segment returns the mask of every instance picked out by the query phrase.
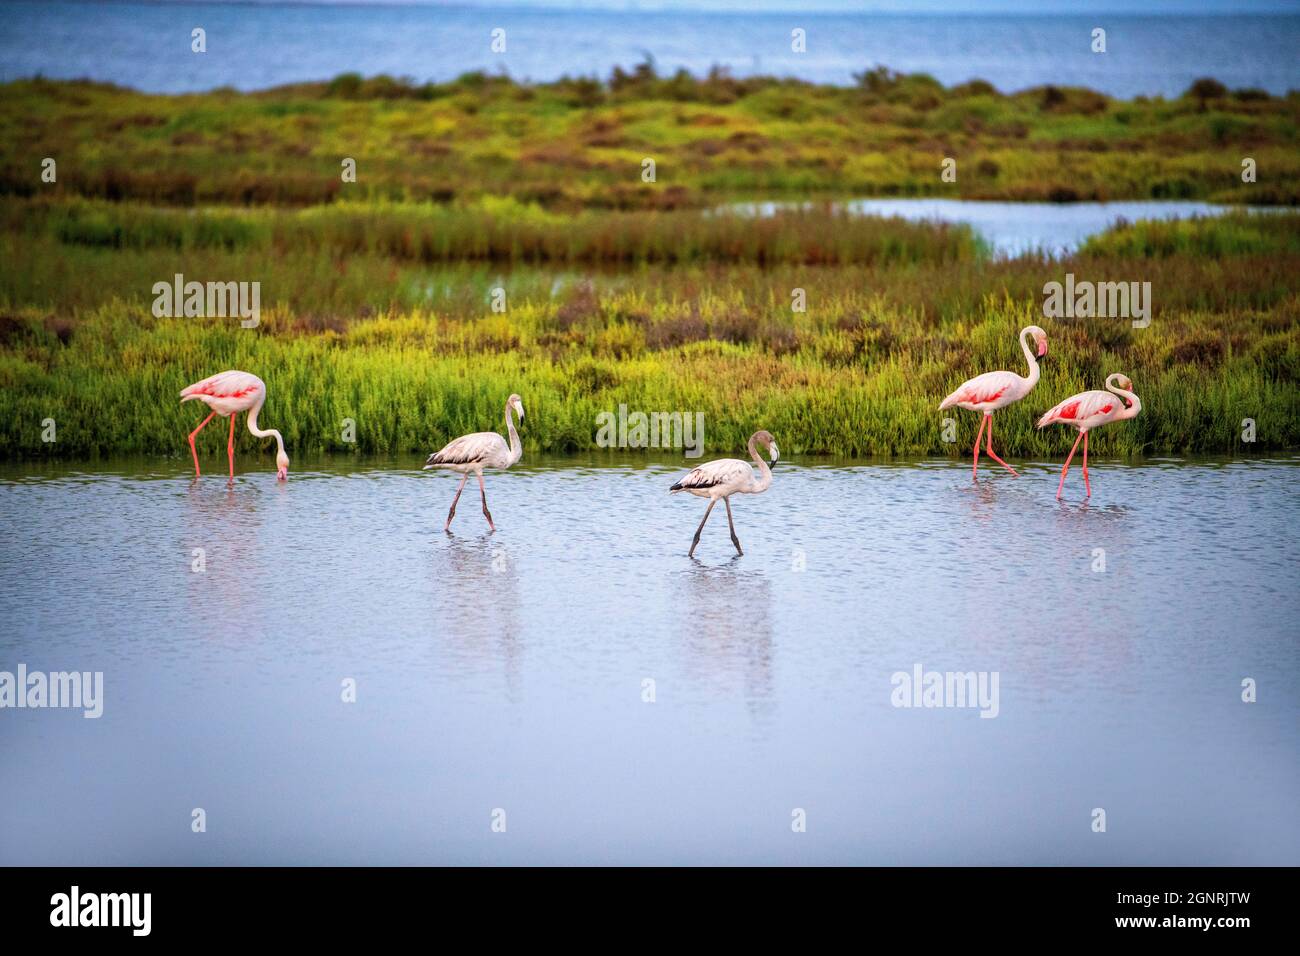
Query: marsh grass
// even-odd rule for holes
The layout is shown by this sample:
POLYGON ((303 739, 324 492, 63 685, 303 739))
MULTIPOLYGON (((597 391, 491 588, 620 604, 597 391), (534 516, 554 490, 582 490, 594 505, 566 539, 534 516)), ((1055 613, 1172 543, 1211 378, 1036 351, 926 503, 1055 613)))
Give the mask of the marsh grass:
POLYGON ((252 93, 225 90, 179 96, 152 95, 85 81, 22 80, 0 85, 0 195, 59 195, 182 206, 215 204, 305 206, 340 201, 473 202, 484 196, 507 196, 561 210, 706 208, 732 197, 939 196, 1011 200, 1154 199, 1203 198, 1254 204, 1294 204, 1299 200, 1298 97, 1261 94, 1118 100, 1088 90, 1047 86, 1006 95, 979 81, 947 89, 929 77, 868 70, 852 88, 759 77, 735 80, 724 73, 659 77, 645 64, 600 82, 588 78, 533 85, 478 74, 445 84, 416 85, 389 78, 352 76, 252 93), (1251 156, 1268 175, 1250 185, 1240 181, 1242 156, 1251 156), (943 157, 959 157, 958 182, 945 184, 938 175, 943 157), (58 157, 58 182, 40 182, 42 158, 58 157), (344 156, 357 160, 357 182, 342 183, 339 166, 344 156), (657 161, 658 183, 640 181, 645 156, 657 161))
MULTIPOLYGON (((778 434, 791 451, 848 455, 964 454, 977 417, 955 411, 963 435, 958 446, 941 443, 938 399, 973 371, 1024 364, 1015 347, 1015 330, 1034 319, 1033 310, 991 305, 959 329, 928 330, 908 324, 894 333, 913 343, 874 360, 845 361, 861 339, 853 333, 823 332, 786 356, 759 345, 703 340, 623 357, 573 349, 555 357, 540 343, 542 314, 526 314, 514 329, 490 320, 447 328, 427 314, 411 313, 371 319, 342 334, 282 333, 286 317, 274 315, 253 335, 230 323, 204 320, 143 321, 120 306, 107 306, 84 319, 66 342, 39 318, 10 319, 0 360, 4 446, 8 457, 146 452, 180 454, 197 413, 175 401, 181 387, 225 367, 252 370, 267 380, 270 395, 262 421, 275 424, 297 451, 409 452, 433 449, 457 434, 496 426, 503 396, 515 390, 526 396, 530 412, 523 441, 531 449, 563 451, 594 447, 595 415, 625 402, 631 409, 704 411, 710 451, 739 448, 758 422, 778 434), (41 422, 48 417, 59 423, 58 444, 42 445, 41 422), (356 445, 341 441, 345 417, 358 422, 356 445)), ((1032 399, 999 414, 999 441, 1018 456, 1043 456, 1059 450, 1060 436, 1033 431, 1032 417, 1066 394, 1096 386, 1110 370, 1131 374, 1147 409, 1142 417, 1099 437, 1100 455, 1239 450, 1242 418, 1258 421, 1259 449, 1294 447, 1300 439, 1297 393, 1293 376, 1298 352, 1294 332, 1277 332, 1265 355, 1284 349, 1286 360, 1262 364, 1253 349, 1241 355, 1220 349, 1187 352, 1186 341, 1217 342, 1223 326, 1249 317, 1188 314, 1176 325, 1153 325, 1151 339, 1121 353, 1094 350, 1087 332, 1055 337, 1053 356, 1032 399)), ((241 449, 254 452, 260 444, 240 432, 241 449)))
POLYGON ((834 207, 783 210, 771 216, 755 217, 727 211, 655 211, 558 213, 508 198, 484 198, 471 205, 350 203, 299 210, 210 208, 186 210, 100 202, 0 201, 0 220, 6 233, 51 239, 65 246, 126 250, 158 250, 180 254, 213 251, 257 253, 325 253, 336 258, 369 255, 420 263, 479 261, 505 264, 610 265, 730 263, 827 265, 958 261, 982 256, 982 245, 968 227, 913 223, 897 218, 855 216, 834 207))
POLYGON ((1218 222, 1208 222, 1201 218, 1184 220, 1144 221, 1089 238, 1081 248, 1084 254, 1133 258, 1162 258, 1176 256, 1215 259, 1221 257, 1294 255, 1300 252, 1300 216, 1286 215, 1271 223, 1251 216, 1234 216, 1218 222))
MULTIPOLYGON (((888 314, 909 313, 934 322, 958 321, 990 296, 1027 302, 1040 296, 1043 283, 1072 271, 1082 279, 1152 282, 1160 310, 1270 311, 1294 295, 1299 215, 1240 215, 1176 224, 1140 224, 1105 234, 1065 261, 1031 255, 1008 261, 983 259, 969 231, 926 224, 850 217, 819 208, 758 221, 696 212, 628 214, 653 224, 653 239, 638 240, 641 259, 590 262, 582 258, 495 260, 450 247, 456 261, 425 260, 421 228, 431 235, 450 217, 425 207, 395 207, 393 222, 379 209, 340 207, 306 211, 162 210, 122 204, 25 202, 0 200, 0 305, 41 307, 60 312, 91 309, 115 298, 147 311, 155 284, 182 272, 188 279, 260 281, 263 304, 281 307, 299 330, 342 329, 359 318, 414 309, 468 322, 487 313, 491 289, 504 288, 509 305, 553 303, 559 323, 572 328, 589 315, 647 316, 646 344, 652 347, 711 337, 755 342, 757 330, 771 330, 775 345, 811 322, 831 326, 877 310, 886 315, 880 335, 889 337, 888 314), (715 326, 700 320, 698 302, 735 300, 715 326), (806 318, 791 313, 792 289, 803 288, 810 302, 806 318), (1153 235, 1182 237, 1183 246, 1158 255, 1153 235), (673 251, 677 238, 698 226, 698 235, 673 251)), ((510 199, 490 211, 468 210, 467 242, 472 242, 480 218, 543 243, 554 240, 556 256, 600 245, 566 233, 571 218, 532 209, 544 226, 510 222, 510 199)), ((593 217, 593 228, 632 247, 593 217)))
MULTIPOLYGON (((1015 332, 1030 322, 1046 325, 1053 347, 1031 398, 999 414, 999 441, 1011 455, 1040 457, 1065 451, 1066 435, 1032 429, 1035 416, 1067 394, 1098 386, 1112 370, 1132 376, 1145 414, 1097 436, 1097 455, 1239 451, 1243 418, 1257 421, 1256 451, 1300 446, 1300 309, 1294 281, 1300 256, 1292 246, 1299 216, 1212 219, 1187 225, 1166 253, 1150 259, 1141 226, 1121 228, 1073 259, 879 263, 865 267, 723 264, 611 270, 524 267, 504 273, 474 262, 426 267, 370 252, 337 258, 323 250, 211 244, 177 257, 167 244, 123 247, 63 243, 43 226, 24 233, 21 219, 2 239, 13 267, 0 274, 0 434, 6 457, 140 453, 181 455, 197 412, 175 400, 182 386, 226 367, 253 370, 269 383, 265 415, 297 452, 425 452, 457 434, 496 426, 504 396, 518 390, 529 404, 524 443, 532 450, 567 451, 593 447, 596 414, 624 403, 634 409, 704 411, 708 453, 736 450, 759 423, 773 431, 791 452, 850 455, 966 455, 978 420, 971 413, 936 411, 942 396, 980 370, 1023 368, 1015 332), (266 277, 262 325, 245 331, 234 320, 154 318, 148 289, 182 262, 187 276, 266 277), (1151 327, 1136 330, 1124 319, 1045 321, 1041 314, 1041 286, 1068 271, 1085 278, 1152 281, 1156 310, 1151 327), (491 313, 487 291, 502 281, 510 292, 507 314, 491 313), (791 312, 789 290, 797 284, 808 292, 808 312, 791 312), (959 422, 956 444, 940 440, 945 414, 959 422), (41 443, 41 421, 58 422, 58 443, 41 443), (356 444, 341 441, 345 417, 357 422, 356 444), (1230 251, 1213 260, 1198 254, 1207 245, 1230 251), (1238 242, 1243 229, 1264 239, 1238 242)), ((270 453, 241 431, 240 453, 270 453)))
MULTIPOLYGON (((183 455, 199 411, 176 400, 182 386, 228 367, 252 370, 269 383, 263 422, 282 430, 292 452, 426 452, 458 434, 498 426, 504 396, 521 392, 530 411, 522 436, 530 451, 591 449, 601 410, 703 411, 708 453, 733 453, 761 425, 793 453, 966 456, 978 419, 957 409, 958 442, 943 443, 939 400, 967 377, 995 368, 1023 369, 1015 332, 1029 322, 1046 325, 1053 349, 1035 394, 999 415, 998 441, 1011 456, 1043 456, 1066 449, 1069 436, 1032 429, 1041 410, 1119 370, 1132 377, 1147 409, 1139 419, 1098 433, 1097 455, 1240 451, 1243 418, 1257 421, 1256 451, 1300 446, 1299 215, 1289 214, 1125 226, 1092 240, 1074 257, 992 261, 969 229, 845 215, 823 201, 758 219, 720 211, 729 200, 903 195, 1014 199, 1208 198, 1256 205, 1297 201, 1299 100, 1202 83, 1177 100, 1115 100, 1087 90, 1046 87, 1005 95, 978 81, 947 89, 928 77, 870 69, 849 89, 726 74, 660 76, 648 63, 610 77, 531 85, 476 73, 442 85, 355 76, 259 92, 155 96, 95 83, 29 80, 0 84, 0 450, 6 458, 137 453, 183 455), (1069 273, 1096 281, 1151 281, 1155 312, 1150 328, 1134 329, 1126 319, 1043 320, 1042 286, 1069 273), (179 273, 194 281, 259 281, 263 321, 250 331, 233 319, 154 318, 152 288, 179 273), (1268 177, 1242 184, 1240 157, 1250 155, 1268 177), (960 157, 957 184, 940 180, 943 157, 960 157), (58 157, 58 182, 40 181, 42 158, 58 157), (639 180, 644 157, 657 160, 658 183, 639 180), (358 182, 341 182, 342 158, 357 160, 358 182), (58 442, 42 442, 42 421, 55 419, 58 442), (489 306, 495 288, 507 293, 504 315, 489 306), (356 421, 356 443, 342 441, 343 419, 356 421), (792 290, 806 293, 807 312, 792 311, 792 290)), ((271 454, 240 427, 240 454, 271 454)), ((222 436, 204 435, 206 454, 219 453, 222 436)))

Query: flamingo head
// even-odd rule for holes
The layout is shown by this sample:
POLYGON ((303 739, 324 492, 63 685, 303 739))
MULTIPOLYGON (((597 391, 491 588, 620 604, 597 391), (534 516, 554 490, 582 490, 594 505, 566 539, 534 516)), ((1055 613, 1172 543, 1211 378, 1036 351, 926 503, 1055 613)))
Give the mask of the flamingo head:
POLYGON ((281 481, 287 480, 288 468, 290 463, 289 458, 285 452, 281 451, 277 454, 276 462, 277 468, 277 479, 281 481))
MULTIPOLYGON (((1133 388, 1133 383, 1129 377, 1121 373, 1115 373, 1107 378, 1107 385, 1115 384, 1111 387, 1131 392, 1133 388)), ((1132 409, 1133 405, 1130 400, 1121 396, 1121 399, 1126 409, 1132 409)))
POLYGON ((768 449, 771 463, 774 464, 779 460, 779 449, 772 435, 767 430, 761 430, 755 434, 755 440, 765 445, 768 449))
POLYGON ((1025 330, 1033 335, 1036 346, 1036 353, 1038 358, 1045 358, 1047 354, 1047 337, 1045 331, 1041 328, 1037 326, 1030 326, 1025 330))
MULTIPOLYGON (((1106 377, 1106 388, 1111 389, 1120 389, 1124 392, 1132 392, 1134 389, 1134 380, 1126 375, 1122 372, 1114 372, 1106 377)), ((1131 411, 1134 404, 1131 400, 1122 396, 1118 399, 1131 411)))
POLYGON ((512 394, 509 398, 507 404, 515 409, 521 423, 524 419, 525 415, 521 397, 517 394, 512 394))

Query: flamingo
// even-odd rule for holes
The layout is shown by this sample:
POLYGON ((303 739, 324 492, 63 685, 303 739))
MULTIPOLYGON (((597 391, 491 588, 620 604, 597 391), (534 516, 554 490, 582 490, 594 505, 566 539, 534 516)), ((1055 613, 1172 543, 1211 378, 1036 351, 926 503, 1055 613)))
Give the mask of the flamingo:
POLYGON ((726 507, 732 541, 738 554, 744 555, 735 530, 729 499, 733 493, 758 494, 766 491, 771 486, 772 472, 757 451, 756 443, 761 442, 767 447, 773 465, 779 460, 779 450, 773 436, 765 430, 759 430, 752 435, 748 443, 749 454, 758 465, 760 476, 755 478, 749 463, 738 459, 719 459, 698 466, 670 487, 670 493, 686 491, 695 496, 710 498, 710 503, 695 533, 688 557, 692 557, 699 542, 702 530, 717 500, 722 499, 726 507))
POLYGON ((963 383, 940 404, 939 411, 955 406, 984 413, 974 446, 972 478, 976 480, 980 450, 980 439, 987 425, 986 449, 988 454, 1017 478, 1019 474, 992 450, 992 412, 1022 399, 1035 387, 1041 375, 1038 362, 1026 339, 1031 334, 1035 340, 1038 359, 1045 358, 1047 353, 1047 339, 1044 330, 1033 324, 1022 329, 1018 335, 1029 369, 1029 374, 1025 377, 1009 371, 995 371, 982 374, 963 383))
POLYGON ((1112 373, 1105 381, 1107 391, 1093 390, 1080 393, 1067 398, 1042 416, 1036 425, 1040 429, 1052 423, 1061 422, 1075 427, 1079 433, 1063 467, 1056 497, 1061 498, 1065 478, 1071 461, 1081 439, 1083 442, 1083 474, 1086 492, 1085 497, 1090 497, 1090 487, 1087 468, 1088 454, 1088 431, 1110 422, 1135 418, 1141 410, 1140 400, 1132 391, 1132 380, 1120 373, 1112 373))
POLYGON ((512 409, 517 411, 521 424, 524 417, 522 401, 518 394, 511 394, 505 403, 505 421, 510 445, 496 432, 472 433, 453 440, 440 450, 430 455, 422 469, 441 468, 458 472, 463 476, 451 505, 443 532, 448 532, 462 491, 471 472, 477 475, 482 497, 483 511, 491 530, 496 531, 486 501, 483 473, 485 467, 507 469, 519 461, 522 455, 522 446, 511 415, 512 409))
POLYGON ((200 400, 213 410, 188 437, 194 462, 196 478, 200 476, 199 463, 194 439, 215 415, 230 417, 230 434, 228 444, 230 479, 234 478, 234 441, 235 417, 239 412, 248 411, 247 426, 250 432, 259 438, 274 437, 277 444, 277 480, 286 481, 289 461, 280 432, 274 429, 262 430, 257 427, 258 414, 266 398, 266 387, 263 381, 255 375, 243 371, 229 370, 210 377, 189 386, 180 392, 181 402, 200 400))

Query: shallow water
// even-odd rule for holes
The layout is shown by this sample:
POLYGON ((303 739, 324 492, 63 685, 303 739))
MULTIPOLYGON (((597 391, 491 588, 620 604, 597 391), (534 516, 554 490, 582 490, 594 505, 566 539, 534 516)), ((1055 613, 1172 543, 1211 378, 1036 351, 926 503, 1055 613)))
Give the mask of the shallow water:
POLYGON ((1019 480, 946 461, 882 464, 782 461, 768 494, 736 498, 735 521, 746 555, 734 558, 719 508, 692 562, 685 553, 705 503, 666 493, 681 463, 572 457, 487 477, 497 534, 490 534, 468 489, 449 537, 440 531, 456 478, 417 471, 418 461, 312 463, 282 484, 256 462, 229 487, 221 476, 190 482, 183 462, 0 466, 0 669, 104 671, 103 717, 53 709, 0 711, 0 864, 675 862, 1218 864, 1299 864, 1300 653, 1297 649, 1300 460, 1093 462, 1093 500, 1083 505, 1076 471, 1063 504, 1054 500, 1056 465, 1027 463, 1019 480), (927 670, 998 672, 997 717, 985 720, 975 708, 894 708, 894 673, 927 670), (1240 701, 1245 677, 1258 681, 1258 703, 1240 701), (194 807, 206 810, 207 832, 190 832, 194 807), (1097 807, 1107 811, 1107 833, 1089 829, 1097 807), (357 681, 357 702, 341 702, 344 679, 357 681), (806 811, 807 833, 791 832, 794 809, 806 811), (506 810, 506 833, 491 832, 493 810, 506 810), (193 572, 194 548, 204 549, 207 570, 193 572))
MULTIPOLYGON (((1009 258, 1035 251, 1061 257, 1077 250, 1088 237, 1102 233, 1122 221, 1186 219, 1221 215, 1235 209, 1264 214, 1281 211, 1281 207, 1243 207, 1182 200, 1055 203, 1045 202, 1009 202, 924 198, 851 199, 839 205, 857 214, 896 217, 914 221, 967 224, 985 240, 994 256, 1009 258)), ((808 203, 770 201, 733 204, 732 209, 768 217, 781 208, 813 205, 808 203)))
POLYGON ((577 4, 545 0, 519 2, 291 4, 273 3, 130 3, 0 2, 0 81, 36 75, 103 80, 153 92, 191 92, 227 86, 245 90, 332 77, 346 71, 446 81, 472 69, 542 81, 566 75, 607 77, 615 66, 630 68, 650 56, 663 76, 682 68, 702 76, 717 64, 739 76, 770 74, 845 85, 880 63, 900 72, 926 72, 948 86, 981 77, 1006 92, 1046 84, 1085 86, 1114 96, 1179 95, 1198 77, 1213 76, 1232 88, 1257 87, 1280 96, 1300 84, 1294 51, 1300 35, 1300 16, 1251 16, 1234 0, 1189 3, 1184 7, 1228 16, 1091 14, 1045 16, 1039 5, 1026 2, 1029 14, 984 15, 985 3, 935 1, 927 11, 911 13, 912 4, 879 4, 844 12, 812 13, 798 0, 715 0, 700 5, 684 0, 634 4, 613 0, 577 4), (191 53, 191 29, 207 30, 207 54, 191 53), (1107 29, 1107 53, 1092 53, 1092 30, 1107 29), (491 51, 492 30, 506 30, 505 52, 491 51), (791 31, 805 30, 806 53, 792 51, 791 31))

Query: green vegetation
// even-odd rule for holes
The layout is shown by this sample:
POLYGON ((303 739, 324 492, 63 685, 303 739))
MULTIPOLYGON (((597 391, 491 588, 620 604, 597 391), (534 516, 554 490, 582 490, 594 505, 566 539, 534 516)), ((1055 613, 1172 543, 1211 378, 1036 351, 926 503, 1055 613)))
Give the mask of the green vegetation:
POLYGON ((1294 204, 1300 201, 1300 153, 1297 135, 1300 93, 1281 97, 1200 80, 1181 99, 1116 100, 1088 90, 1047 86, 1006 95, 979 81, 947 89, 929 77, 871 70, 848 89, 769 78, 733 79, 725 74, 658 76, 647 64, 600 82, 587 78, 532 85, 475 73, 441 85, 354 76, 248 94, 227 90, 180 96, 150 95, 97 83, 26 80, 0 85, 0 195, 80 197, 170 205, 314 205, 343 199, 454 203, 501 195, 558 210, 700 208, 731 199, 925 195, 1020 200, 1199 198, 1254 204, 1294 204), (39 173, 45 156, 58 160, 58 182, 42 183, 39 173), (939 170, 945 156, 958 160, 957 182, 943 183, 939 170), (1259 182, 1241 182, 1243 157, 1257 161, 1259 182), (341 182, 342 159, 356 159, 357 182, 341 182), (644 158, 656 161, 656 183, 641 181, 644 158))
POLYGON ((603 265, 688 264, 704 262, 807 265, 942 262, 979 258, 984 250, 969 228, 862 218, 831 207, 781 210, 765 217, 735 212, 650 211, 558 213, 511 199, 484 198, 471 206, 346 203, 292 211, 231 209, 175 210, 86 201, 0 203, 5 230, 75 246, 133 250, 154 249, 187 256, 207 249, 265 254, 279 250, 319 253, 338 258, 371 255, 418 263, 481 261, 500 264, 603 265))
MULTIPOLYGON (((710 451, 736 450, 761 425, 795 453, 966 455, 976 418, 959 410, 959 443, 943 443, 938 401, 964 379, 986 370, 1023 367, 1015 333, 1029 322, 1046 326, 1052 351, 1035 395, 1000 415, 998 442, 1017 457, 1064 451, 1069 436, 1032 429, 1036 413, 1119 370, 1133 377, 1147 412, 1097 436, 1098 455, 1238 450, 1243 417, 1257 421, 1257 450, 1300 447, 1300 216, 1295 211, 1126 226, 1090 240, 1075 257, 993 260, 969 229, 845 215, 835 200, 868 195, 1025 199, 1205 198, 1238 203, 1285 204, 1300 200, 1299 100, 1199 80, 1181 99, 1116 101, 1087 90, 1046 87, 1006 96, 980 81, 946 89, 928 77, 868 70, 848 89, 766 78, 658 76, 645 65, 610 77, 531 85, 475 74, 441 85, 354 76, 261 92, 155 96, 88 82, 23 81, 0 85, 0 451, 6 458, 137 453, 183 455, 198 412, 175 399, 183 385, 232 366, 261 374, 270 390, 262 421, 281 429, 293 453, 416 452, 497 422, 505 394, 520 391, 531 411, 522 437, 532 451, 591 449, 600 410, 704 411, 710 451), (1122 319, 1043 320, 1042 286, 1069 273, 1084 281, 1150 281, 1155 320, 1143 330, 1122 319), (260 282, 261 325, 243 330, 236 319, 154 317, 152 288, 180 273, 190 280, 260 282), (766 216, 727 210, 746 199, 785 203, 766 216), (1240 181, 1244 156, 1257 160, 1259 183, 1240 181), (940 179, 943 158, 958 159, 957 183, 940 179), (57 182, 41 181, 43 158, 57 159, 57 182), (357 182, 341 181, 342 159, 356 160, 357 182), (342 419, 356 421, 356 444, 342 442, 342 419), (641 181, 643 159, 655 159, 657 182, 641 181), (42 421, 56 421, 58 442, 42 442, 42 421), (507 311, 491 307, 500 288, 507 311)), ((270 453, 241 429, 241 453, 270 453)))
MULTIPOLYGON (((1257 420, 1259 450, 1300 446, 1299 214, 1243 214, 1170 226, 1141 224, 1112 231, 1065 261, 1027 257, 1007 262, 979 259, 961 233, 939 230, 928 240, 912 236, 905 256, 878 253, 913 228, 886 220, 861 219, 835 240, 844 257, 815 266, 787 251, 790 233, 818 243, 846 224, 831 211, 798 213, 794 224, 729 256, 699 255, 661 265, 652 254, 617 269, 514 257, 448 262, 386 246, 383 215, 374 210, 215 212, 212 231, 199 213, 178 226, 170 211, 78 203, 68 206, 11 200, 0 205, 0 436, 6 457, 142 452, 181 455, 198 414, 175 400, 182 386, 226 367, 254 371, 269 382, 264 422, 282 430, 293 452, 426 452, 453 435, 492 426, 511 390, 524 394, 530 413, 522 438, 531 450, 591 449, 596 413, 626 403, 633 409, 704 411, 710 452, 738 449, 755 426, 769 427, 793 453, 964 455, 974 434, 975 416, 961 412, 958 445, 942 443, 939 399, 980 370, 1023 367, 1015 332, 1032 321, 1046 326, 1052 344, 1041 383, 1031 399, 1000 414, 999 442, 1014 456, 1062 453, 1067 436, 1032 429, 1033 417, 1068 393, 1099 386, 1108 372, 1132 376, 1147 411, 1134 422, 1098 433, 1100 455, 1238 450, 1243 417, 1257 420), (1098 280, 1151 281, 1156 313, 1150 328, 1134 329, 1126 319, 1042 320, 1042 285, 1067 273, 1098 280), (249 331, 232 319, 154 318, 151 286, 178 271, 197 279, 258 279, 263 285, 261 325, 249 331), (490 290, 506 289, 508 312, 491 311, 490 290), (57 421, 58 443, 41 442, 41 421, 57 421), (343 418, 357 421, 356 445, 341 442, 343 418), (807 312, 792 311, 791 290, 805 289, 807 312), (354 213, 375 227, 354 233, 354 213)), ((707 235, 709 215, 678 212, 665 221, 685 234, 707 235)), ((241 453, 270 453, 241 430, 241 453)), ((394 216, 419 221, 429 211, 397 207, 394 216)))
POLYGON ((1135 258, 1157 258, 1173 256, 1198 257, 1300 255, 1300 217, 1288 215, 1273 223, 1261 217, 1233 217, 1213 222, 1197 219, 1141 222, 1091 238, 1085 243, 1083 251, 1089 254, 1135 258))

